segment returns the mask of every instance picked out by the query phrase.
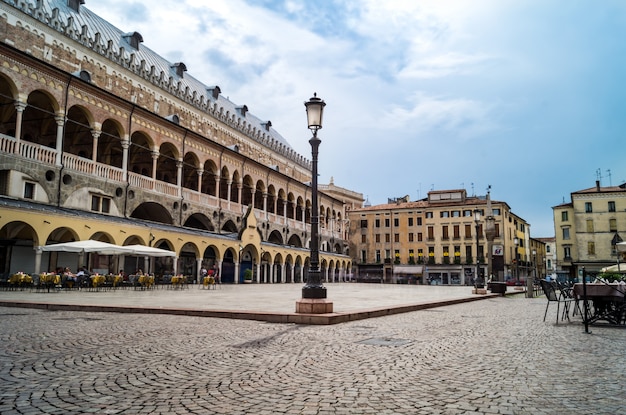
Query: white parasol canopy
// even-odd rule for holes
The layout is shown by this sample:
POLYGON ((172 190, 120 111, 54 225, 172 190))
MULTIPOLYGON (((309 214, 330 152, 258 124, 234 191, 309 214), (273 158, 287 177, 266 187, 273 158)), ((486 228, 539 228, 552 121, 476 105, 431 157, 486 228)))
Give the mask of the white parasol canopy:
POLYGON ((619 242, 616 244, 616 248, 618 252, 626 252, 626 242, 619 242))
POLYGON ((133 254, 132 250, 122 246, 94 240, 86 240, 82 241, 78 241, 53 244, 40 247, 44 251, 54 251, 67 252, 82 253, 95 252, 104 255, 133 254))
POLYGON ((176 257, 176 253, 172 251, 167 250, 158 248, 141 245, 128 245, 123 247, 131 250, 133 255, 141 256, 164 257, 176 257))

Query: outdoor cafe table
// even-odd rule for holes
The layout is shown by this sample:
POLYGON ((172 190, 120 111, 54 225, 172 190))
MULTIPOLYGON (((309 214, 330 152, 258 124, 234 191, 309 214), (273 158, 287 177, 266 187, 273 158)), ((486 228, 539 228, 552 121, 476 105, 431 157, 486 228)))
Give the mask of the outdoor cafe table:
POLYGON ((626 285, 622 284, 609 283, 588 283, 584 288, 582 283, 578 283, 574 285, 574 294, 578 300, 585 300, 584 290, 586 290, 586 298, 592 302, 593 308, 587 322, 591 324, 600 320, 606 321, 610 324, 619 325, 626 324, 626 306, 625 299, 626 285))

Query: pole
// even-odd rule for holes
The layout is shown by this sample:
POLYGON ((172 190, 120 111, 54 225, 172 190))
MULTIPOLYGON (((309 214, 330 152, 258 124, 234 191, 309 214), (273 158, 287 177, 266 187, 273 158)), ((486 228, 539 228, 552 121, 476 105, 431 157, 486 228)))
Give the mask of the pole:
POLYGON ((318 196, 318 151, 321 141, 317 137, 317 130, 313 130, 313 136, 309 141, 312 148, 312 201, 311 224, 310 259, 310 266, 306 285, 302 289, 302 298, 317 299, 322 299, 327 298, 326 288, 322 285, 319 264, 319 219, 318 196))
POLYGON ((582 268, 583 284, 584 308, 584 317, 585 333, 589 333, 589 317, 588 319, 589 308, 587 296, 586 277, 586 272, 585 267, 582 268))

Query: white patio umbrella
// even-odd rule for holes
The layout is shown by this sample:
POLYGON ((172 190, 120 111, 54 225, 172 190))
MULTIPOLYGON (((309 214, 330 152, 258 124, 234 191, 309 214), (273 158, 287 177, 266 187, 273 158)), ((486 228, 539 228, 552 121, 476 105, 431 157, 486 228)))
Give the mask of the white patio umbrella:
POLYGON ((176 257, 176 253, 172 251, 167 250, 158 248, 141 245, 128 245, 123 247, 131 251, 131 255, 143 256, 160 257, 176 257))
POLYGON ((77 253, 84 253, 95 252, 104 255, 133 254, 133 250, 129 249, 126 247, 99 241, 93 240, 86 240, 82 241, 76 241, 63 243, 59 243, 47 245, 41 247, 42 251, 72 252, 77 253))

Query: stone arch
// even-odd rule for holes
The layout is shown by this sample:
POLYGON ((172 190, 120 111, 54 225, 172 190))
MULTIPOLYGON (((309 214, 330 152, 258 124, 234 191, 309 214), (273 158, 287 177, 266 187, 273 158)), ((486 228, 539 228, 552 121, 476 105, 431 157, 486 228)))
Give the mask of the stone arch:
POLYGON ((177 166, 178 158, 178 149, 171 143, 164 143, 160 146, 157 164, 157 175, 156 179, 168 183, 173 184, 177 184, 178 170, 177 166))
POLYGON ((120 168, 122 168, 123 157, 122 136, 123 128, 117 120, 111 119, 106 119, 102 124, 101 133, 98 139, 97 162, 120 168))
POLYGON ((270 234, 267 241, 271 243, 273 243, 281 245, 283 244, 283 237, 281 233, 277 230, 275 230, 270 233, 270 234))
POLYGON ((187 218, 184 224, 185 227, 210 231, 214 231, 215 229, 210 219, 205 215, 201 213, 194 213, 187 218))
POLYGON ((15 105, 17 94, 17 88, 10 78, 6 77, 0 72, 0 134, 5 134, 11 136, 15 136, 16 128, 17 111, 15 105))
POLYGON ((199 178, 198 176, 199 160, 196 154, 192 152, 189 152, 184 155, 182 174, 183 174, 182 181, 182 186, 187 189, 198 190, 199 178))
POLYGON ((213 160, 206 160, 204 163, 204 171, 202 177, 202 183, 201 192, 213 196, 217 196, 217 186, 218 168, 213 160))
POLYGON ((93 118, 87 109, 79 105, 74 105, 67 110, 64 132, 63 152, 77 155, 82 158, 93 159, 93 137, 91 125, 93 125, 93 118))
POLYGON ((157 203, 153 202, 144 202, 135 208, 129 217, 156 222, 168 224, 173 224, 173 219, 171 215, 169 210, 157 203))
POLYGON ((128 170, 134 173, 149 177, 152 177, 152 148, 153 142, 149 135, 142 131, 137 131, 132 134, 129 150, 128 170))
POLYGON ((52 148, 56 148, 57 126, 56 116, 58 111, 58 104, 54 97, 47 92, 42 90, 35 90, 29 94, 27 101, 27 106, 23 113, 22 128, 22 135, 21 139, 34 143, 52 148))

